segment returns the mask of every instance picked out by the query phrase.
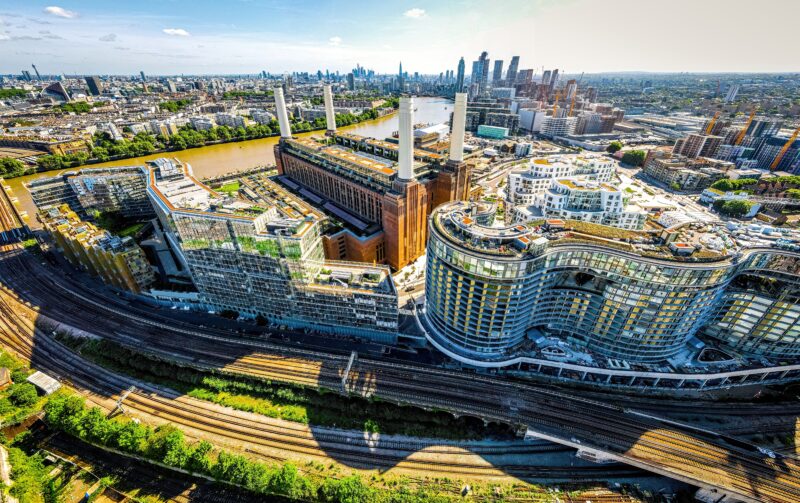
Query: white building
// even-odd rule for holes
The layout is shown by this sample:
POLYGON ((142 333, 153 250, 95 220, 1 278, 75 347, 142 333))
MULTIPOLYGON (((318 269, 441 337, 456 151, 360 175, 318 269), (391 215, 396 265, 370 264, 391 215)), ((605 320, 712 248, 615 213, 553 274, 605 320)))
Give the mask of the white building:
POLYGON ((227 126, 233 128, 244 127, 246 126, 245 119, 241 116, 233 114, 225 113, 217 113, 215 116, 215 121, 218 125, 223 126, 227 126))
POLYGON ((577 123, 577 117, 555 117, 549 116, 543 119, 540 134, 552 137, 570 135, 574 134, 577 123))
POLYGON ((563 155, 547 158, 538 158, 530 161, 528 172, 512 172, 508 177, 508 200, 512 205, 528 206, 533 204, 536 196, 545 192, 551 185, 551 180, 581 176, 600 182, 609 182, 614 172, 614 162, 604 156, 592 155, 563 155))
POLYGON ((202 116, 198 116, 192 117, 190 119, 191 126, 198 131, 203 131, 212 129, 215 125, 214 121, 210 117, 202 116))
POLYGON ((576 220, 628 229, 642 229, 648 215, 646 211, 635 205, 628 205, 621 190, 609 184, 595 181, 580 177, 564 179, 552 180, 550 187, 545 193, 538 196, 534 204, 545 218, 556 217, 566 219, 576 220))
POLYGON ((123 136, 115 124, 111 122, 105 122, 98 125, 98 130, 103 132, 108 133, 112 140, 119 141, 123 140, 123 136))
POLYGON ((178 133, 178 128, 176 124, 172 121, 166 120, 161 121, 157 120, 151 120, 150 123, 150 131, 155 135, 161 135, 165 137, 169 137, 174 134, 178 133))
POLYGON ((268 125, 271 121, 275 119, 275 115, 265 110, 252 110, 250 115, 257 124, 263 125, 268 125))
POLYGON ((517 112, 519 116, 519 128, 530 133, 537 133, 541 131, 542 125, 546 117, 546 111, 537 109, 530 109, 520 108, 517 112))

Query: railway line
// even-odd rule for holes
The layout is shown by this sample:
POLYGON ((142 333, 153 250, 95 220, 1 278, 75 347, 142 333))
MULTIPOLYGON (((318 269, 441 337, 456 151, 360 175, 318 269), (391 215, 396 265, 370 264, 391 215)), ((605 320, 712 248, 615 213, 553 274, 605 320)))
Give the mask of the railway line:
MULTIPOLYGON (((347 391, 392 401, 526 427, 568 446, 601 451, 633 466, 706 487, 717 487, 748 501, 789 502, 800 501, 800 466, 793 458, 770 458, 752 445, 671 422, 629 414, 626 409, 562 391, 485 376, 472 375, 425 366, 360 358, 353 367, 347 391)), ((74 283, 47 269, 13 244, 0 250, 0 274, 6 295, 31 304, 30 313, 33 317, 40 315, 130 346, 137 344, 153 354, 203 368, 217 368, 233 374, 269 376, 274 379, 326 387, 340 379, 347 356, 238 337, 222 330, 166 322, 157 316, 148 316, 102 297, 92 298, 74 283)), ((79 385, 111 397, 125 380, 123 376, 112 377, 75 356, 64 357, 70 351, 39 331, 35 343, 28 337, 27 348, 58 373, 80 380, 79 385), (81 365, 93 372, 74 372, 81 365)), ((218 434, 240 438, 239 419, 202 416, 182 399, 162 403, 152 398, 151 394, 135 393, 130 402, 147 413, 177 422, 182 421, 218 434)), ((7 343, 25 348, 22 334, 7 343)), ((298 441, 297 452, 302 454, 308 446, 298 441)))
MULTIPOLYGON (((304 425, 285 422, 271 423, 217 407, 210 411, 209 403, 172 394, 158 387, 116 374, 73 355, 57 342, 41 333, 43 348, 33 348, 28 339, 12 326, 15 319, 23 334, 32 329, 3 301, 0 305, 0 336, 5 345, 24 357, 32 358, 35 350, 39 360, 52 372, 68 376, 73 387, 90 391, 92 401, 107 408, 120 391, 131 385, 137 386, 137 391, 126 398, 125 406, 132 414, 152 417, 193 430, 200 430, 204 436, 211 435, 224 438, 227 443, 247 443, 251 453, 282 460, 300 457, 322 459, 333 457, 358 468, 387 469, 395 467, 419 473, 467 477, 504 477, 508 475, 525 479, 538 478, 569 480, 602 480, 609 477, 641 477, 643 472, 622 466, 612 467, 589 466, 585 469, 565 467, 492 466, 488 463, 478 463, 472 456, 464 456, 466 449, 453 443, 405 442, 375 440, 373 445, 363 441, 359 444, 353 435, 332 430, 311 432, 304 425), (277 457, 270 452, 283 451, 285 456, 277 457), (425 454, 408 458, 421 449, 425 454)), ((487 456, 502 454, 527 455, 553 452, 563 448, 551 445, 530 445, 512 443, 506 446, 477 445, 468 449, 475 454, 487 456)))

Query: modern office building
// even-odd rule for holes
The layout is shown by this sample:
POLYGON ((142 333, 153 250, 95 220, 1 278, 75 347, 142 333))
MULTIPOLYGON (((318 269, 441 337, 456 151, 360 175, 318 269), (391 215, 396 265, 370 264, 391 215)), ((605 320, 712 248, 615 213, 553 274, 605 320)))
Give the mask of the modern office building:
POLYGON ((516 136, 519 125, 519 115, 513 112, 505 105, 493 99, 481 99, 467 103, 467 107, 465 127, 467 131, 477 132, 478 126, 483 125, 501 127, 509 129, 509 135, 516 136))
POLYGON ((96 227, 92 224, 81 220, 79 216, 66 205, 62 205, 39 212, 39 217, 43 225, 65 257, 71 264, 101 278, 103 282, 120 289, 140 293, 150 288, 155 280, 155 275, 142 250, 130 237, 120 238, 96 227))
MULTIPOLYGON (((413 98, 401 98, 399 114, 399 144, 345 133, 332 134, 322 140, 306 138, 292 138, 287 119, 281 127, 281 141, 275 148, 275 156, 280 179, 289 187, 311 200, 343 225, 344 231, 325 237, 326 258, 337 260, 353 260, 374 263, 385 263, 396 269, 401 268, 424 253, 427 236, 427 218, 433 208, 445 202, 466 199, 469 188, 469 171, 463 160, 463 117, 466 112, 466 95, 457 93, 449 156, 413 148, 413 98)), ((282 94, 276 92, 279 123, 284 109, 282 94)))
POLYGON ((800 253, 782 248, 780 243, 749 245, 719 227, 707 232, 681 228, 658 232, 627 231, 581 222, 552 220, 537 226, 516 225, 502 229, 479 224, 474 203, 454 202, 439 207, 431 214, 427 260, 426 305, 420 319, 434 344, 461 361, 510 362, 516 355, 535 352, 536 342, 553 336, 583 354, 586 361, 613 359, 654 364, 673 358, 699 335, 729 346, 775 359, 796 359, 800 352, 800 332, 797 328, 798 309, 796 293, 800 284, 800 253), (728 246, 713 246, 712 237, 720 240, 727 239, 728 246))
POLYGON ((507 137, 509 132, 508 128, 501 127, 495 126, 479 125, 477 131, 476 135, 483 138, 498 139, 503 139, 507 137))
POLYGON ((27 186, 34 203, 40 211, 66 204, 75 212, 85 217, 95 212, 114 212, 125 218, 138 219, 152 218, 154 214, 146 195, 146 171, 141 167, 120 167, 116 168, 86 169, 76 171, 70 171, 57 176, 32 181, 27 186))
POLYGON ((388 343, 396 343, 398 328, 397 293, 387 267, 324 260, 320 218, 315 213, 301 214, 280 200, 263 200, 258 204, 217 194, 194 178, 188 166, 161 159, 149 167, 147 192, 160 221, 182 262, 187 265, 202 302, 220 311, 227 310, 249 317, 261 316, 273 323, 298 328, 310 328, 388 343))

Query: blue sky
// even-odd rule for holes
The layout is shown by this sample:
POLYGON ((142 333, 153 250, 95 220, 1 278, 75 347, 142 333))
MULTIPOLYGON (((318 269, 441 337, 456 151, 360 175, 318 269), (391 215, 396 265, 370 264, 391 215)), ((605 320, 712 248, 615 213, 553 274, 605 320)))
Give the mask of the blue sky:
POLYGON ((557 67, 572 73, 610 71, 800 71, 795 24, 800 17, 800 0, 539 0, 375 1, 177 0, 0 0, 0 73, 15 73, 35 62, 43 73, 137 73, 139 69, 151 74, 200 73, 239 73, 335 70, 347 71, 358 63, 379 72, 395 72, 400 59, 409 72, 436 73, 453 68, 462 55, 468 64, 486 49, 491 60, 521 55, 521 68, 557 67))

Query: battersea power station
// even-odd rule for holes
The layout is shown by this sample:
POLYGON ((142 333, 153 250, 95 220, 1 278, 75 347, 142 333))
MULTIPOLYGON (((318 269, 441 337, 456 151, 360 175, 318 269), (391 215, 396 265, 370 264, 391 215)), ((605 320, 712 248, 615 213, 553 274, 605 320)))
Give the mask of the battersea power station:
POLYGON ((400 98, 398 143, 337 132, 331 87, 326 85, 324 92, 327 126, 325 140, 292 137, 282 88, 274 90, 281 135, 280 143, 275 146, 275 157, 281 182, 322 208, 336 220, 343 222, 343 229, 324 237, 325 254, 327 259, 380 263, 385 263, 395 269, 402 268, 425 253, 428 230, 428 218, 434 208, 444 203, 468 198, 471 177, 463 155, 464 130, 466 113, 466 94, 456 94, 448 156, 414 147, 414 103, 411 97, 400 98))

